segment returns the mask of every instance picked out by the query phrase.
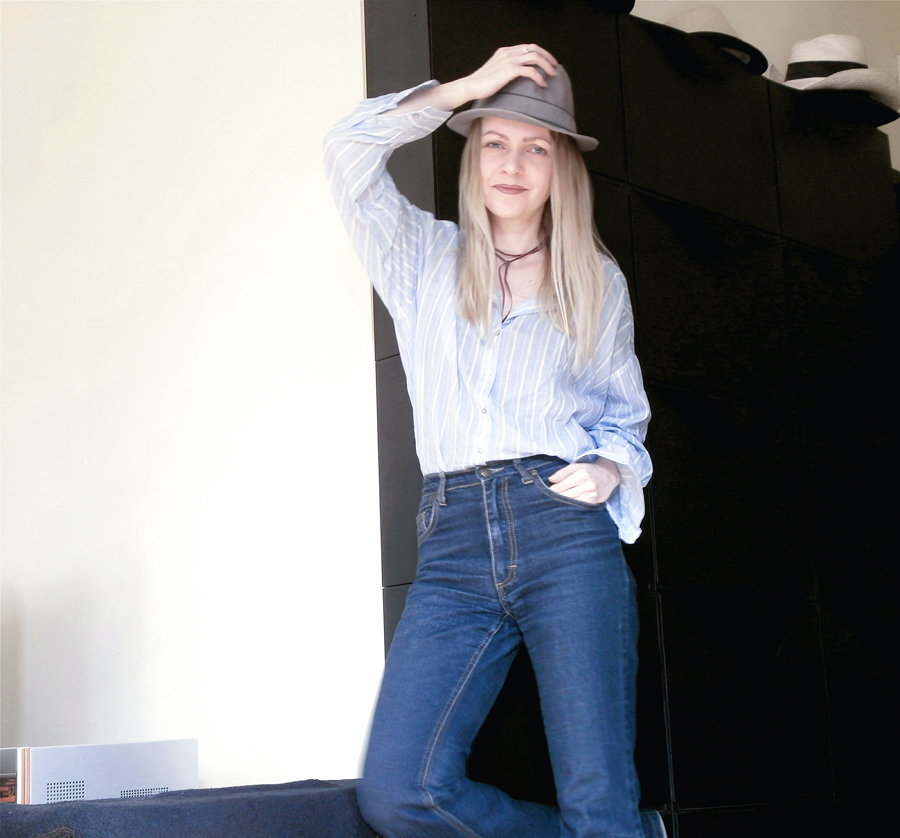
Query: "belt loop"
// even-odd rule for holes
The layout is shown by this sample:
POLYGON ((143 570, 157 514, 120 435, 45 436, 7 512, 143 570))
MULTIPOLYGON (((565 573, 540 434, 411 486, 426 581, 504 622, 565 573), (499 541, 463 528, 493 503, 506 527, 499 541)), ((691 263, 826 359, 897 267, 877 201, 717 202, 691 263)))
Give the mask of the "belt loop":
POLYGON ((446 489, 446 474, 440 471, 439 476, 438 497, 437 497, 439 506, 446 506, 447 504, 445 491, 446 489))
POLYGON ((525 468, 522 463, 521 458, 514 458, 512 461, 514 466, 523 478, 523 484, 527 485, 533 483, 534 479, 525 468))

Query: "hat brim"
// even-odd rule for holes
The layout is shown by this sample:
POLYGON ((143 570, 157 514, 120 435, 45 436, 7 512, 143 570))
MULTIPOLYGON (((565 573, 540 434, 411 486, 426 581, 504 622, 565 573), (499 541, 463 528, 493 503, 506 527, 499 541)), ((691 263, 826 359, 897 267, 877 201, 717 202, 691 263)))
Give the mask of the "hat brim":
POLYGON ((785 82, 787 85, 806 92, 820 90, 863 91, 893 111, 900 111, 900 86, 886 73, 866 68, 842 70, 820 79, 798 79, 785 82))
POLYGON ((599 144, 598 140, 588 136, 575 133, 552 123, 511 110, 500 108, 472 108, 456 114, 450 118, 446 124, 452 130, 464 136, 468 136, 472 124, 476 119, 493 116, 546 128, 551 131, 572 137, 581 152, 594 150, 599 144))
POLYGON ((865 90, 817 88, 802 90, 804 103, 820 112, 826 113, 843 121, 877 127, 899 119, 900 113, 874 98, 865 90))
POLYGON ((732 49, 746 54, 749 59, 747 63, 743 65, 750 72, 757 75, 762 75, 768 69, 769 63, 765 55, 756 47, 740 39, 725 33, 710 31, 698 31, 690 33, 706 40, 719 48, 732 49))

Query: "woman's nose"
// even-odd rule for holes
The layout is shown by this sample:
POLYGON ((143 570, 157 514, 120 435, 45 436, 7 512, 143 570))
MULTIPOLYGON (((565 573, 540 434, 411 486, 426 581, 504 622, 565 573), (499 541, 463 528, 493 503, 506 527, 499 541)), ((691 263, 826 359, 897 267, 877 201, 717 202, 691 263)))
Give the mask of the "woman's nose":
POLYGON ((503 163, 503 171, 509 173, 518 173, 522 171, 522 166, 521 153, 515 150, 510 150, 505 157, 503 163))

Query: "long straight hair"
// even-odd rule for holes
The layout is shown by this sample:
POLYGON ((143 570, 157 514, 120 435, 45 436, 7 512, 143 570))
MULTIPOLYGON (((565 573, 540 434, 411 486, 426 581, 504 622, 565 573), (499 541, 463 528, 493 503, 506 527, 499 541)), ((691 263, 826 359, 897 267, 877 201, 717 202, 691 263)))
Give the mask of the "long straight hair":
MULTIPOLYGON (((541 312, 559 329, 575 341, 574 373, 580 371, 595 355, 604 287, 604 271, 599 252, 616 262, 600 239, 593 221, 593 189, 581 154, 568 135, 551 132, 553 142, 551 187, 542 222, 542 235, 547 244, 546 272, 538 292, 541 312)), ((480 176, 481 122, 480 118, 472 124, 462 156, 459 190, 460 225, 463 245, 459 258, 458 308, 464 318, 478 327, 486 339, 490 333, 493 297, 496 273, 496 259, 488 213, 482 197, 480 176)))

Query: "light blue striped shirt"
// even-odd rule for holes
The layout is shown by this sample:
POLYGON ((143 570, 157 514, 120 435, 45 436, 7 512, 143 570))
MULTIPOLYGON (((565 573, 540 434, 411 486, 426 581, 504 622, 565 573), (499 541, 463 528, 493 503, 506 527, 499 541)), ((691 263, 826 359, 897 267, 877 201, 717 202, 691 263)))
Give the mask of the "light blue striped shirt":
POLYGON ((535 296, 521 303, 501 323, 498 291, 491 339, 483 339, 476 327, 457 314, 457 255, 461 244, 458 227, 410 204, 397 190, 385 167, 392 149, 430 134, 452 114, 431 108, 399 115, 390 112, 415 89, 363 101, 352 114, 338 122, 325 139, 325 168, 343 221, 374 286, 392 316, 413 409, 417 453, 423 473, 450 472, 493 461, 537 454, 555 455, 569 462, 603 457, 616 462, 623 480, 606 504, 623 540, 631 544, 639 535, 644 508, 643 489, 653 470, 643 442, 650 413, 633 344, 633 318, 625 279, 612 260, 605 260, 605 289, 598 350, 591 365, 575 378, 571 371, 575 343, 540 314, 535 296))

